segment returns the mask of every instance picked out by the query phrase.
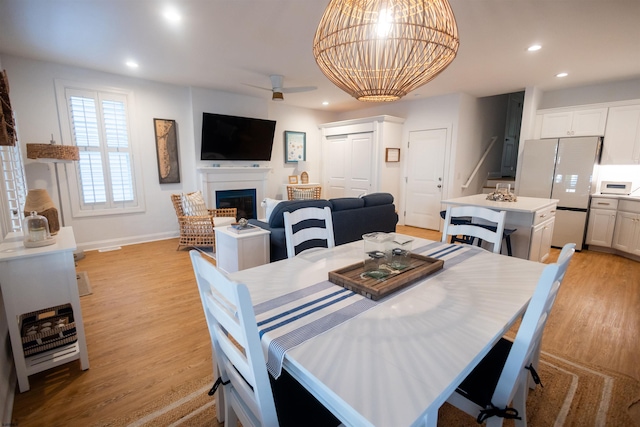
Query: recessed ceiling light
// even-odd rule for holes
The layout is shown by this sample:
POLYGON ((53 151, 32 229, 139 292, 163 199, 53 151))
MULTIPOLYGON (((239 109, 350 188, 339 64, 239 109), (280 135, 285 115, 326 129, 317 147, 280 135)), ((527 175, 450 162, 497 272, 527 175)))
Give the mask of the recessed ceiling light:
POLYGON ((135 61, 131 60, 130 60, 126 62, 126 65, 131 68, 137 68, 140 66, 135 61))
POLYGON ((539 50, 543 47, 541 45, 537 45, 537 44, 535 45, 531 45, 527 50, 532 52, 535 51, 539 50))
POLYGON ((326 106, 330 104, 329 103, 328 101, 324 101, 323 103, 322 101, 322 105, 326 106))
POLYGON ((177 23, 181 21, 182 17, 179 12, 175 8, 171 7, 169 7, 164 10, 163 15, 168 22, 173 23, 177 23))
POLYGON ((556 73, 556 77, 564 77, 568 76, 568 73, 564 72, 562 72, 557 74, 556 73))

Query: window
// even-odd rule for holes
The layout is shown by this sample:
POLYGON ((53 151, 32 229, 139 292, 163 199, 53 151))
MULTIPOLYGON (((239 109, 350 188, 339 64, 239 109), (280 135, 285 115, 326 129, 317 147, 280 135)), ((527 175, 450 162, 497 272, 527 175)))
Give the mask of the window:
POLYGON ((65 116, 63 127, 63 140, 67 137, 72 144, 79 147, 80 160, 72 165, 67 165, 67 170, 75 179, 68 179, 73 216, 79 216, 113 214, 144 210, 136 172, 141 169, 135 164, 134 146, 131 136, 131 124, 128 111, 131 95, 127 93, 84 88, 73 85, 56 82, 59 107, 65 116))
POLYGON ((0 172, 2 176, 3 186, 0 190, 0 205, 3 209, 0 213, 0 230, 3 238, 6 233, 13 231, 21 231, 23 218, 24 216, 22 211, 25 203, 26 195, 26 188, 23 165, 20 148, 20 141, 18 141, 15 146, 0 146, 0 172))

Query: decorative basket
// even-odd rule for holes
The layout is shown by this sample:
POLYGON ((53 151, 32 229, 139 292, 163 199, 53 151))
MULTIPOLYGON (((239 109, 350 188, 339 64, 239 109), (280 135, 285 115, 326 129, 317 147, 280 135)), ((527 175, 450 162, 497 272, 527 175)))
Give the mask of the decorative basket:
POLYGON ((27 143, 27 158, 32 159, 45 158, 62 160, 73 161, 79 160, 79 150, 78 146, 46 144, 35 144, 27 143))
POLYGON ((77 336, 72 307, 69 303, 64 305, 58 306, 24 314, 20 316, 20 327, 22 339, 22 343, 25 356, 33 355, 57 348, 77 341, 77 336))

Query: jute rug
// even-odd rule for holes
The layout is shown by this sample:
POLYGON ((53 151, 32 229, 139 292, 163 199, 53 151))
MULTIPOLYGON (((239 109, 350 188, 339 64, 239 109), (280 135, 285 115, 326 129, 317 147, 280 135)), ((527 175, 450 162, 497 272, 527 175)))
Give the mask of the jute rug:
MULTIPOLYGON (((640 382, 626 376, 583 365, 545 353, 543 353, 539 371, 544 387, 539 387, 530 393, 527 403, 528 425, 532 427, 555 426, 602 426, 621 427, 640 426, 640 382)), ((213 382, 210 376, 190 384, 187 384, 167 395, 164 401, 154 403, 136 413, 125 416, 99 425, 120 426, 195 426, 221 426, 217 423, 214 399, 206 395, 213 382)), ((446 404, 440 409, 438 426, 478 426, 475 419, 446 404)), ((513 426, 513 420, 506 420, 504 426, 513 426)))
POLYGON ((92 294, 92 291, 88 275, 86 271, 80 271, 76 272, 76 276, 79 294, 79 296, 83 296, 92 294))

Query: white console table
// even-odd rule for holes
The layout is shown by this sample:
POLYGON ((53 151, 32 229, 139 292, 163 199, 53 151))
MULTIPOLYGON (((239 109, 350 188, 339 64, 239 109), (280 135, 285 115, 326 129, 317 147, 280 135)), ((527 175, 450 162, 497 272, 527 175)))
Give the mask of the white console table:
POLYGON ((270 262, 270 232, 259 227, 254 231, 242 233, 236 233, 228 229, 228 225, 227 226, 215 227, 216 255, 216 266, 228 273, 231 273, 261 265, 266 264, 270 262))
POLYGON ((56 244, 37 248, 24 248, 22 233, 16 232, 9 233, 0 245, 0 282, 20 392, 29 391, 28 376, 80 358, 81 367, 84 371, 89 368, 89 362, 84 328, 77 283, 73 253, 76 248, 75 238, 71 227, 62 227, 56 237, 56 244), (24 357, 19 321, 21 315, 32 312, 65 304, 71 304, 77 335, 77 342, 59 347, 40 354, 24 357))

